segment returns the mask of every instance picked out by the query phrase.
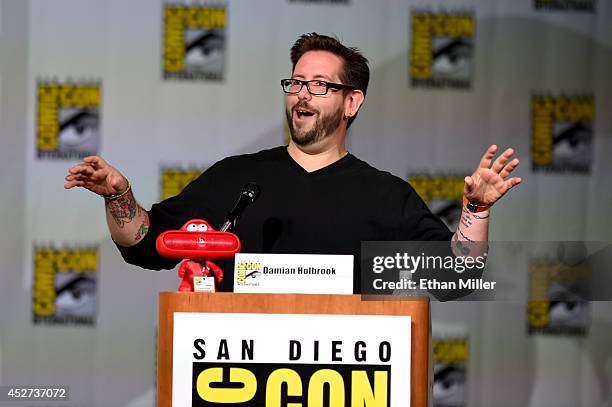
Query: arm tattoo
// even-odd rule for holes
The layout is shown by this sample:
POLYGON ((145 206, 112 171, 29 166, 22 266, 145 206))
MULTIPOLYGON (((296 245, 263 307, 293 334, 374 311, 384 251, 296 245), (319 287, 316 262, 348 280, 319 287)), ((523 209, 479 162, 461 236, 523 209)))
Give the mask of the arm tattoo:
POLYGON ((464 246, 463 242, 459 240, 456 233, 453 236, 452 241, 454 242, 455 246, 455 247, 458 251, 460 253, 464 256, 465 256, 469 255, 471 251, 468 247, 464 246))
MULTIPOLYGON (((135 236, 135 238, 136 242, 140 241, 145 236, 148 231, 150 224, 149 218, 148 217, 146 213, 145 212, 143 221, 138 230, 135 236)), ((144 210, 142 210, 139 206, 138 211, 140 213, 144 212, 144 210)))
POLYGON ((460 229, 461 228, 457 228, 457 230, 461 235, 463 238, 464 239, 468 241, 473 243, 474 241, 466 236, 460 229))
POLYGON ((467 229, 468 228, 472 225, 472 221, 471 214, 466 214, 468 213, 463 212, 461 216, 461 220, 460 221, 463 226, 467 229))
POLYGON ((124 224, 131 222, 136 217, 137 211, 137 204, 131 191, 124 196, 113 200, 105 200, 105 205, 107 210, 120 228, 123 228, 124 224))

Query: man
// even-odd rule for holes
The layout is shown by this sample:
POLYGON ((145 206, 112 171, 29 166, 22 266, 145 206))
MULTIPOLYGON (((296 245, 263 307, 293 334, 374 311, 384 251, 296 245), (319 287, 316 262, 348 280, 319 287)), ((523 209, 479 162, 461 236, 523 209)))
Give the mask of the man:
MULTIPOLYGON (((521 179, 508 177, 518 164, 518 159, 512 159, 513 149, 507 150, 494 160, 496 146, 489 147, 475 172, 464 180, 466 202, 457 231, 453 234, 433 215, 411 187, 404 181, 388 173, 377 170, 349 153, 345 144, 346 133, 364 101, 369 79, 367 60, 355 48, 347 48, 334 38, 311 33, 301 36, 291 49, 292 77, 281 82, 286 98, 286 113, 291 136, 289 145, 246 155, 227 158, 215 164, 177 196, 155 205, 148 212, 138 205, 127 178, 99 157, 85 157, 82 163, 70 168, 64 188, 83 187, 105 198, 107 221, 111 235, 127 262, 154 269, 173 268, 177 261, 161 258, 155 250, 155 239, 164 230, 177 229, 189 218, 202 218, 219 228, 243 184, 253 181, 260 185, 261 197, 246 210, 236 229, 244 252, 311 253, 352 254, 359 258, 360 242, 367 240, 452 240, 459 242, 487 240, 489 208, 521 179)), ((231 282, 224 282, 220 289, 231 289, 231 282)))

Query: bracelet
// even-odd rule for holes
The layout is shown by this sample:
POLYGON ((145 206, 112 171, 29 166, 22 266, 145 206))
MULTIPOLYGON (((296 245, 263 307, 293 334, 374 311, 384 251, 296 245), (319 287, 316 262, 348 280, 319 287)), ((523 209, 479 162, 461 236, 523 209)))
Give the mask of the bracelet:
POLYGON ((464 205, 470 212, 475 213, 482 212, 486 211, 490 209, 491 205, 479 205, 468 200, 468 198, 464 196, 463 199, 463 203, 464 205))
POLYGON ((122 197, 131 191, 131 184, 128 178, 126 177, 125 177, 127 181, 128 185, 125 191, 121 192, 122 193, 107 196, 103 196, 105 200, 112 201, 110 200, 115 200, 122 197))

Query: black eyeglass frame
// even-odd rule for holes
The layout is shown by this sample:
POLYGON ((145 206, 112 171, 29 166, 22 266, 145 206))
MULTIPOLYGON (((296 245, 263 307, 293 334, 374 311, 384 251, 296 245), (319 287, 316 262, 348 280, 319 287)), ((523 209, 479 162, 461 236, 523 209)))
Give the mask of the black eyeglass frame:
POLYGON ((298 94, 302 89, 305 84, 308 91, 311 95, 318 96, 322 96, 327 94, 330 89, 334 89, 338 90, 345 89, 351 89, 353 90, 357 88, 350 85, 334 83, 329 82, 321 80, 313 80, 307 81, 291 78, 281 79, 281 86, 283 90, 286 94, 298 94), (326 89, 325 93, 313 93, 310 89, 310 83, 315 82, 323 83, 326 85, 326 89), (297 91, 293 92, 287 91, 284 84, 285 81, 290 81, 299 82, 301 85, 297 91))

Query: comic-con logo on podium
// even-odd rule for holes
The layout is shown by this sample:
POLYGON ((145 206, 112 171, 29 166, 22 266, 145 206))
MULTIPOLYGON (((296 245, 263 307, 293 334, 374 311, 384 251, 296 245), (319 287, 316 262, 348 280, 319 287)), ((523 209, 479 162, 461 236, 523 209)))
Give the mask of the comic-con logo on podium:
POLYGON ((199 177, 204 171, 206 167, 196 166, 188 166, 174 165, 174 166, 162 164, 160 167, 160 199, 163 200, 177 195, 190 183, 199 177))
POLYGON ((85 156, 98 154, 100 144, 100 128, 101 82, 81 82, 69 81, 65 82, 38 80, 36 87, 37 120, 36 127, 36 149, 38 158, 65 159, 80 158, 85 156))
POLYGON ((590 12, 595 12, 596 8, 596 0, 533 0, 533 5, 535 10, 542 11, 567 11, 590 12))
POLYGON ((338 406, 383 407, 410 405, 410 317, 399 316, 280 314, 238 313, 187 313, 175 313, 172 391, 173 405, 198 407, 211 406, 338 406), (217 326, 227 324, 214 332, 201 327, 217 326))
POLYGON ((258 277, 262 274, 263 270, 263 266, 261 262, 255 261, 239 261, 236 266, 237 273, 237 277, 236 281, 238 285, 249 286, 259 286, 259 281, 258 277))
POLYGON ((408 176, 409 183, 428 206, 432 212, 442 219, 447 226, 452 230, 456 228, 462 211, 463 199, 464 178, 468 171, 463 174, 456 173, 450 173, 433 175, 428 173, 415 173, 408 176))
POLYGON ((532 130, 531 147, 532 171, 585 173, 590 173, 593 154, 593 134, 594 102, 593 95, 564 95, 556 96, 545 94, 532 94, 531 108, 532 130))
POLYGON ((176 2, 167 2, 164 7, 163 18, 163 79, 210 80, 219 81, 224 79, 226 46, 227 9, 226 5, 198 4, 187 5, 176 2))
POLYGON ((94 246, 62 248, 57 248, 50 246, 39 246, 34 248, 34 270, 32 306, 34 324, 70 325, 94 325, 97 312, 98 247, 94 246))
POLYGON ((442 12, 420 11, 412 10, 410 23, 411 43, 409 69, 410 82, 413 87, 434 88, 468 89, 471 87, 474 67, 473 49, 475 29, 475 20, 472 12, 442 12))

